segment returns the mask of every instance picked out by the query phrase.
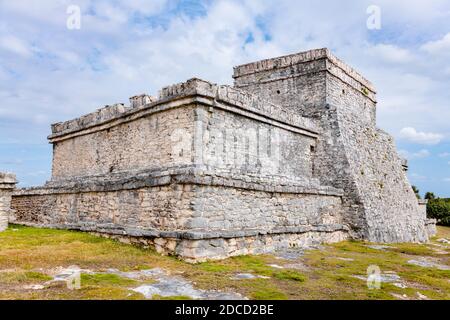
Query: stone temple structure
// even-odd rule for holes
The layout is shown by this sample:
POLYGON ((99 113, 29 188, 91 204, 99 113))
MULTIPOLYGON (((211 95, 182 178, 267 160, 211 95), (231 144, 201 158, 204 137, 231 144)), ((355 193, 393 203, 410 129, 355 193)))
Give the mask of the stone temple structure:
POLYGON ((175 254, 189 261, 199 261, 242 254, 267 252, 279 248, 354 238, 377 242, 422 242, 427 240, 434 227, 420 207, 405 174, 405 164, 397 153, 392 137, 376 127, 376 92, 372 84, 357 72, 330 53, 328 49, 319 49, 242 65, 234 68, 234 86, 217 85, 196 78, 163 88, 157 98, 144 95, 130 97, 130 106, 119 104, 108 106, 74 120, 53 124, 49 140, 53 145, 52 179, 41 187, 15 190, 12 201, 13 214, 10 220, 21 224, 88 231, 130 242, 152 246, 162 253, 175 254))

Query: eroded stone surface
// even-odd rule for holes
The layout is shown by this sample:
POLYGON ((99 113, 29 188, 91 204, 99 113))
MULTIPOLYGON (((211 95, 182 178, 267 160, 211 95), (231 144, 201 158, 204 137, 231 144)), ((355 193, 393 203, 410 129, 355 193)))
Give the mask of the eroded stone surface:
POLYGON ((151 299, 153 295, 158 295, 163 297, 178 296, 187 296, 196 299, 219 300, 240 300, 246 298, 237 293, 232 293, 213 290, 202 290, 194 288, 190 282, 178 276, 170 275, 160 269, 153 269, 149 270, 144 270, 137 272, 112 272, 129 278, 136 279, 142 277, 150 277, 156 280, 158 283, 144 284, 130 290, 143 294, 147 298, 151 299))
POLYGON ((230 279, 237 280, 252 279, 256 279, 258 278, 263 279, 267 279, 271 277, 259 275, 255 275, 250 273, 239 273, 237 274, 236 274, 232 277, 230 279))
POLYGON ((411 264, 427 268, 436 268, 440 270, 450 270, 450 266, 440 264, 431 260, 430 258, 423 257, 421 258, 408 260, 408 263, 411 264))
POLYGON ((386 251, 384 250, 389 249, 391 248, 390 246, 382 245, 367 245, 367 247, 373 249, 377 250, 381 250, 386 251))
POLYGON ((15 187, 16 183, 17 183, 15 175, 10 173, 4 173, 0 172, 0 232, 5 230, 8 226, 9 219, 11 214, 11 200, 12 192, 15 187))
MULTIPOLYGON (((53 276, 53 279, 42 284, 30 286, 28 289, 37 290, 41 290, 51 285, 51 284, 60 282, 67 283, 75 276, 81 276, 81 274, 114 274, 121 277, 144 282, 144 283, 134 288, 130 288, 130 290, 143 294, 145 298, 151 299, 153 295, 158 295, 163 297, 180 296, 185 296, 194 299, 223 300, 241 300, 246 298, 238 293, 218 291, 216 290, 203 290, 197 289, 188 281, 178 275, 171 274, 161 268, 157 268, 135 271, 124 272, 113 268, 102 271, 93 271, 86 269, 82 269, 76 266, 72 266, 65 268, 61 267, 45 272, 53 276), (155 283, 146 284, 145 281, 150 279, 155 281, 155 283)), ((79 284, 82 285, 81 281, 79 284)))
MULTIPOLYGON (((400 288, 408 288, 407 284, 403 281, 399 275, 393 271, 387 271, 380 274, 379 277, 374 277, 374 279, 378 280, 382 283, 391 283, 396 286, 400 288)), ((354 277, 363 280, 367 282, 368 278, 367 276, 359 275, 354 275, 354 277)))

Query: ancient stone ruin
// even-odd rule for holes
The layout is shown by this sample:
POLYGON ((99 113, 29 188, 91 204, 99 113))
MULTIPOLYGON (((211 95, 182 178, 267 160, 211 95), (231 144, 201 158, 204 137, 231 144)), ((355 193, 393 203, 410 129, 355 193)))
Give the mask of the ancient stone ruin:
POLYGON ((11 214, 11 201, 12 193, 17 181, 15 175, 10 173, 4 173, 0 172, 0 232, 8 228, 9 217, 11 214))
POLYGON ((319 49, 234 67, 234 86, 217 85, 197 79, 163 88, 157 98, 146 95, 132 96, 129 107, 122 104, 108 106, 74 120, 53 124, 49 140, 53 145, 53 163, 51 180, 41 187, 16 190, 13 197, 14 222, 27 225, 82 230, 154 247, 161 253, 175 254, 189 261, 221 258, 233 255, 269 252, 278 248, 344 240, 350 238, 381 242, 423 242, 429 238, 426 215, 420 208, 405 173, 406 165, 398 155, 392 137, 376 127, 376 93, 372 84, 326 49, 319 49))

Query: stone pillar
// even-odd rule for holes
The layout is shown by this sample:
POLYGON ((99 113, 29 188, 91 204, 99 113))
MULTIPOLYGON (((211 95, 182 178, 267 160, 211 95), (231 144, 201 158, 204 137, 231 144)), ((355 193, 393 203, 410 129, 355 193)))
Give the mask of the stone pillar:
MULTIPOLYGON (((436 225, 437 221, 436 219, 431 219, 427 218, 425 221, 425 225, 428 236, 429 237, 435 236, 437 233, 436 225)), ((428 200, 426 199, 419 199, 418 201, 421 212, 426 216, 427 212, 427 206, 428 200)))
POLYGON ((426 216, 427 210, 427 206, 428 200, 426 199, 418 199, 419 208, 421 213, 426 216))
POLYGON ((15 187, 16 183, 17 183, 15 175, 10 173, 0 173, 0 232, 5 230, 8 226, 9 216, 11 209, 10 204, 11 206, 11 198, 12 192, 15 187))

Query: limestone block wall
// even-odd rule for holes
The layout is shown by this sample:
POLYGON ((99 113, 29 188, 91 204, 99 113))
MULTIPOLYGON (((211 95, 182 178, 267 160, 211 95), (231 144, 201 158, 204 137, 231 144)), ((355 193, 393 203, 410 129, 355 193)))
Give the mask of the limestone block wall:
POLYGON ((80 190, 70 193, 62 193, 55 190, 41 188, 20 190, 15 193, 12 206, 15 211, 15 221, 47 226, 57 226, 76 229, 129 228, 137 228, 162 231, 173 230, 183 230, 192 213, 190 202, 192 198, 192 185, 165 185, 159 186, 124 190, 106 191, 94 191, 80 190))
POLYGON ((103 130, 94 129, 81 131, 78 135, 70 137, 63 137, 51 139, 54 145, 52 173, 52 181, 65 178, 105 174, 134 170, 151 169, 165 167, 186 165, 192 162, 191 148, 185 149, 183 154, 173 154, 174 146, 177 138, 173 135, 178 131, 193 135, 194 117, 194 106, 186 106, 181 109, 172 109, 151 114, 129 122, 125 122, 107 128, 103 130))
POLYGON ((64 193, 43 188, 17 190, 14 195, 13 208, 15 210, 14 221, 39 225, 56 226, 79 229, 99 228, 136 229, 158 232, 170 231, 174 232, 195 231, 204 233, 207 237, 216 232, 245 232, 253 230, 271 230, 280 232, 293 232, 312 226, 342 226, 342 201, 339 193, 328 191, 321 194, 301 194, 294 192, 269 192, 262 190, 251 190, 250 186, 240 189, 218 184, 214 185, 170 184, 160 186, 114 191, 80 191, 76 193, 64 193))
POLYGON ((314 118, 320 123, 321 129, 313 162, 314 172, 322 184, 344 189, 343 204, 345 208, 343 215, 353 237, 378 242, 424 241, 428 238, 425 229, 425 216, 420 210, 404 171, 392 138, 382 131, 376 128, 376 93, 373 85, 354 70, 335 57, 326 48, 278 58, 270 59, 236 67, 234 72, 235 86, 263 96, 267 99, 303 116, 314 118))
POLYGON ((313 177, 312 160, 316 143, 316 137, 300 134, 289 128, 282 128, 250 119, 240 115, 231 114, 223 110, 217 109, 211 112, 205 110, 202 114, 203 118, 201 135, 202 161, 207 167, 214 167, 216 171, 227 172, 239 172, 252 175, 276 176, 291 180, 300 180, 307 181, 313 177))
POLYGON ((54 145, 53 171, 52 180, 42 187, 17 190, 13 196, 14 221, 22 224, 82 230, 122 237, 130 237, 154 246, 163 253, 174 253, 192 260, 221 257, 248 252, 264 252, 267 248, 341 239, 346 237, 348 230, 343 224, 342 190, 323 184, 315 177, 313 163, 319 128, 316 121, 293 114, 275 105, 242 91, 226 86, 219 86, 197 79, 163 88, 158 99, 149 99, 147 104, 137 103, 130 108, 117 105, 105 108, 81 118, 53 125, 50 140, 54 145))
POLYGON ((330 74, 327 79, 328 105, 336 105, 337 118, 339 125, 338 130, 330 129, 334 133, 340 135, 349 165, 348 176, 352 179, 356 189, 352 196, 357 201, 362 204, 363 212, 359 217, 364 223, 359 223, 359 230, 363 238, 376 242, 422 242, 427 240, 427 234, 425 226, 426 215, 419 208, 418 203, 402 165, 402 160, 397 152, 393 138, 389 135, 376 127, 373 111, 375 103, 364 90, 356 91, 356 89, 350 90, 349 86, 340 79, 330 74))
POLYGON ((15 192, 12 205, 15 212, 13 222, 27 225, 88 231, 104 236, 113 237, 122 241, 153 246, 162 254, 175 254, 189 261, 195 262, 241 254, 268 252, 275 249, 321 243, 340 241, 348 237, 348 230, 342 222, 342 192, 329 188, 316 190, 299 187, 282 187, 259 184, 259 189, 250 183, 202 178, 183 174, 163 185, 142 187, 129 185, 130 189, 111 191, 89 191, 81 189, 71 193, 61 190, 52 190, 48 188, 23 189, 15 192))
POLYGON ((15 187, 16 182, 17 184, 16 178, 14 174, 6 173, 0 173, 0 232, 5 230, 8 226, 9 218, 11 214, 11 200, 12 192, 15 187))

